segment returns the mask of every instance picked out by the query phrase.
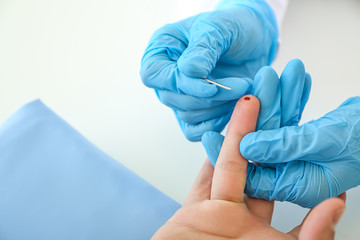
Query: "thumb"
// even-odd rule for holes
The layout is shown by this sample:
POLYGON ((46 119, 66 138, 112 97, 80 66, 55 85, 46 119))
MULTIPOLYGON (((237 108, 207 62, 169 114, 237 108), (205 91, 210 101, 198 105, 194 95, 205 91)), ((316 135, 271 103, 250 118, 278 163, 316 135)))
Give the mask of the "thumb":
POLYGON ((190 34, 189 44, 178 60, 177 62, 180 72, 190 77, 203 78, 207 78, 210 73, 215 67, 215 66, 223 52, 228 48, 229 44, 224 35, 222 31, 213 20, 209 19, 210 14, 206 17, 201 19, 191 27, 190 34))
POLYGON ((326 200, 314 208, 308 215, 302 225, 299 235, 299 239, 318 240, 323 240, 334 239, 335 232, 335 228, 341 217, 345 209, 345 203, 343 199, 337 198, 332 198, 326 200))

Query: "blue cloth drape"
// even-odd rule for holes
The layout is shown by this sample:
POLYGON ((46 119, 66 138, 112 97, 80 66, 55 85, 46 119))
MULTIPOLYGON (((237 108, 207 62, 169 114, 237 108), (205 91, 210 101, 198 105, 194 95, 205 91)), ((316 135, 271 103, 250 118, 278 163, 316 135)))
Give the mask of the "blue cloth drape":
POLYGON ((39 99, 25 105, 0 126, 0 240, 34 239, 38 240, 77 239, 149 239, 156 230, 181 206, 159 191, 122 165, 104 153, 95 146, 43 104, 39 99))

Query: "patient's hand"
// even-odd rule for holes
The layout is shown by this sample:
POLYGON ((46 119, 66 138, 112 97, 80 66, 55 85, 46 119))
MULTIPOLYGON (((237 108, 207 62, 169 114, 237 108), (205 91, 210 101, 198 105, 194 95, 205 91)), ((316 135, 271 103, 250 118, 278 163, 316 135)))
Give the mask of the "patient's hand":
POLYGON ((254 239, 334 239, 334 227, 340 218, 345 207, 344 201, 338 198, 326 200, 309 213, 303 223, 287 234, 278 231, 270 226, 273 207, 273 203, 264 200, 248 198, 243 194, 246 181, 247 160, 242 157, 238 146, 243 136, 255 129, 260 103, 256 97, 248 95, 240 99, 235 107, 215 169, 207 158, 182 208, 176 212, 172 218, 154 235, 152 239, 254 239))

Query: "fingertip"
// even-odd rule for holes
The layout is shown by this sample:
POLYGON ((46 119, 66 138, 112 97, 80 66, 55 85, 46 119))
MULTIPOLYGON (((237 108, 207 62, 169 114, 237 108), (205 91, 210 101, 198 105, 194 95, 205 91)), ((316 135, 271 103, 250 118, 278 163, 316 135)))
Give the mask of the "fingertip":
POLYGON ((279 78, 277 74, 274 69, 268 66, 265 66, 260 69, 255 76, 254 81, 252 87, 252 94, 258 97, 262 95, 259 93, 261 93, 265 91, 269 91, 268 89, 263 87, 265 85, 271 87, 277 87, 279 84, 279 78))
POLYGON ((211 140, 216 133, 217 132, 210 131, 205 132, 202 136, 201 139, 202 144, 207 151, 208 146, 209 147, 211 147, 211 143, 210 145, 211 140))
POLYGON ((292 65, 297 66, 304 69, 305 67, 303 62, 299 58, 295 58, 291 60, 290 60, 288 64, 292 65))
MULTIPOLYGON (((299 84, 299 79, 304 79, 305 77, 305 67, 303 63, 300 59, 294 59, 290 61, 289 61, 287 65, 285 67, 281 75, 282 82, 287 82, 291 80, 295 80, 297 81, 293 83, 294 85, 299 84)), ((288 86, 294 88, 293 84, 288 86)), ((301 89, 303 86, 303 84, 301 84, 301 89)))
POLYGON ((260 101, 256 96, 249 94, 247 95, 245 95, 242 99, 248 103, 254 104, 254 106, 260 106, 260 101))
POLYGON ((316 206, 316 208, 332 209, 334 212, 337 209, 344 209, 346 206, 346 204, 343 198, 338 197, 334 197, 325 200, 316 206))
POLYGON ((238 103, 236 104, 250 104, 254 106, 260 106, 260 102, 258 98, 256 96, 249 94, 247 95, 246 95, 239 99, 238 103))
POLYGON ((289 62, 286 66, 283 72, 287 73, 286 72, 288 71, 293 73, 291 74, 297 73, 301 73, 305 72, 305 67, 303 63, 300 59, 296 58, 289 61, 289 62))
POLYGON ((335 228, 337 224, 341 218, 345 210, 345 202, 339 198, 331 198, 324 201, 318 205, 311 211, 309 213, 302 224, 302 227, 298 237, 301 239, 324 239, 324 236, 330 236, 325 239, 333 239, 335 232, 335 228))
POLYGON ((255 96, 251 95, 245 95, 238 100, 235 107, 229 123, 226 135, 228 133, 237 138, 241 137, 239 141, 240 143, 241 138, 248 133, 255 131, 256 124, 259 111, 260 107, 260 101, 255 96))
MULTIPOLYGON (((235 113, 244 111, 250 114, 251 115, 256 114, 256 118, 260 109, 260 103, 259 99, 256 96, 249 94, 240 98, 235 107, 234 113, 235 111, 235 113), (243 110, 239 110, 243 108, 246 108, 243 110)), ((256 123, 256 119, 255 118, 255 121, 256 123)))
POLYGON ((344 200, 338 197, 334 197, 336 198, 331 198, 324 201, 317 206, 314 210, 313 216, 314 215, 317 213, 320 214, 321 211, 328 211, 328 213, 321 213, 325 215, 327 214, 330 215, 332 219, 332 223, 334 227, 337 225, 341 218, 346 208, 346 205, 344 200))
POLYGON ((212 138, 212 135, 213 137, 216 133, 217 135, 217 132, 212 131, 208 131, 206 132, 202 135, 201 140, 203 143, 203 144, 208 142, 208 140, 212 138))
POLYGON ((278 80, 278 76, 276 72, 272 67, 268 66, 264 66, 259 70, 255 76, 254 80, 254 84, 256 84, 257 80, 257 79, 264 78, 268 81, 273 80, 278 80))
POLYGON ((338 202, 336 204, 338 209, 343 209, 341 208, 345 209, 346 207, 346 196, 345 198, 337 197, 338 198, 334 198, 334 201, 338 202))

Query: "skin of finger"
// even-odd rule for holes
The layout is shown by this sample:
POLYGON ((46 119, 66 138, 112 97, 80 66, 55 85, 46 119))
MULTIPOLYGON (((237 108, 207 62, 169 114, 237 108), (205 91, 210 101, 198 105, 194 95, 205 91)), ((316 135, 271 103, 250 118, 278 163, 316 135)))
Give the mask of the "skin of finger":
POLYGON ((258 115, 260 107, 260 101, 254 96, 250 95, 246 95, 239 100, 236 105, 228 126, 227 132, 215 167, 211 193, 211 199, 214 199, 230 201, 237 203, 241 203, 243 200, 243 194, 246 181, 247 163, 248 163, 246 159, 242 157, 239 149, 240 141, 244 135, 255 130, 258 115))
MULTIPOLYGON (((227 201, 219 200, 206 200, 202 202, 193 204, 179 210, 167 223, 176 224, 181 228, 186 227, 189 234, 193 234, 193 236, 200 236, 199 232, 205 234, 210 238, 207 239, 218 239, 219 235, 224 239, 295 239, 287 235, 276 230, 260 218, 249 211, 245 204, 239 204, 227 201)), ((183 239, 175 235, 172 235, 173 238, 167 238, 170 239, 183 239)), ((192 239, 199 239, 194 237, 192 239)))
POLYGON ((211 185, 214 169, 211 163, 207 157, 190 191, 185 200, 183 206, 189 205, 198 202, 205 200, 209 200, 210 198, 211 185))
MULTIPOLYGON (((291 231, 288 233, 294 236, 298 237, 300 231, 302 227, 302 226, 309 216, 316 208, 312 208, 314 209, 311 209, 303 220, 301 224, 296 227, 291 231)), ((345 203, 346 201, 346 192, 345 192, 341 194, 336 198, 343 200, 345 203)))
POLYGON ((323 240, 334 239, 335 231, 335 227, 333 221, 337 212, 345 210, 345 203, 343 199, 337 198, 332 198, 326 200, 317 206, 311 211, 310 211, 308 215, 302 224, 301 229, 299 233, 299 239, 319 240, 323 240))
POLYGON ((240 233, 248 231, 248 224, 251 220, 251 216, 249 211, 247 211, 246 206, 242 204, 241 205, 231 202, 219 200, 205 200, 205 201, 186 206, 186 208, 182 208, 172 220, 172 221, 184 226, 213 235, 232 238, 238 237, 240 233))
POLYGON ((167 240, 171 239, 184 240, 191 240, 195 239, 200 240, 224 240, 224 238, 220 236, 216 236, 206 233, 199 231, 196 229, 187 226, 176 224, 178 223, 173 222, 169 222, 157 231, 151 239, 152 240, 167 240))
POLYGON ((268 201, 261 199, 253 198, 246 195, 245 196, 244 201, 248 209, 254 214, 259 217, 263 219, 269 224, 271 224, 274 207, 274 201, 268 201))
MULTIPOLYGON (((293 229, 287 234, 289 234, 297 238, 298 238, 300 231, 301 230, 304 223, 312 212, 313 212, 315 208, 313 209, 311 209, 308 213, 304 219, 302 223, 293 229)), ((341 194, 336 198, 338 198, 342 200, 345 202, 346 202, 346 192, 345 192, 341 194)), ((333 239, 331 237, 331 235, 329 239, 333 239)), ((326 238, 325 238, 323 239, 328 239, 326 238)))
MULTIPOLYGON (((257 239, 252 236, 257 233, 263 237, 271 234, 278 237, 273 239, 278 239, 285 235, 272 228, 264 221, 250 212, 247 208, 245 204, 239 204, 227 201, 219 200, 206 200, 202 202, 193 204, 179 210, 169 221, 169 223, 176 224, 182 227, 186 227, 190 230, 207 234, 210 236, 220 236, 227 239, 229 238, 236 239, 247 236, 251 239, 257 239)), ((174 238, 178 240, 182 238, 174 238)))

